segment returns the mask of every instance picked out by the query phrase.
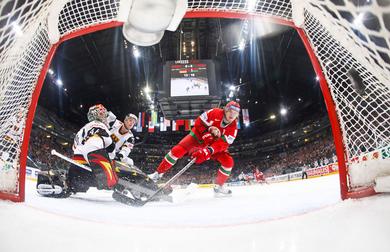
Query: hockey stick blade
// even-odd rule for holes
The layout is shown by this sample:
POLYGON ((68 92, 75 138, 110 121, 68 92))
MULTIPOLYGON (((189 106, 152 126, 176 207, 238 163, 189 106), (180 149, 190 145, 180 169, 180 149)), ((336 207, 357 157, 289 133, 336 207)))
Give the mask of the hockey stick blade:
POLYGON ((147 199, 145 201, 139 202, 139 205, 137 206, 142 206, 149 202, 150 201, 157 195, 162 191, 169 187, 178 177, 179 177, 195 163, 196 159, 194 158, 176 174, 170 179, 166 182, 164 186, 160 188, 153 194, 147 199))
MULTIPOLYGON (((122 185, 123 186, 128 189, 131 189, 138 192, 145 194, 147 194, 148 197, 151 197, 156 191, 150 189, 130 182, 120 178, 118 180, 118 184, 122 185)), ((155 198, 164 200, 170 202, 172 202, 172 197, 168 195, 166 195, 162 193, 162 194, 155 197, 155 198)))

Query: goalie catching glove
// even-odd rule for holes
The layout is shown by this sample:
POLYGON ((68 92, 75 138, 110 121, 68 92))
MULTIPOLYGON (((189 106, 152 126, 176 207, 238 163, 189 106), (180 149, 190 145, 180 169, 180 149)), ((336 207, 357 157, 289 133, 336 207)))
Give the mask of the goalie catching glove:
POLYGON ((192 153, 191 158, 195 158, 196 159, 195 163, 198 164, 200 164, 210 159, 211 156, 213 152, 213 149, 210 147, 206 147, 208 148, 202 148, 197 150, 192 153))

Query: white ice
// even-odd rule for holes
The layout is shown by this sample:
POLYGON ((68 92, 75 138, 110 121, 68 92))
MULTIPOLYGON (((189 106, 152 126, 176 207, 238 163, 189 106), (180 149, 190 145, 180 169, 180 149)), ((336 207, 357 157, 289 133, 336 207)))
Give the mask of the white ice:
POLYGON ((382 195, 356 200, 340 201, 338 175, 321 178, 267 185, 257 185, 241 187, 232 187, 233 197, 221 199, 213 198, 212 189, 198 188, 186 195, 187 191, 176 189, 173 194, 174 203, 164 202, 151 202, 140 208, 135 208, 112 201, 110 192, 93 190, 67 199, 52 199, 38 196, 35 191, 35 182, 27 181, 26 202, 18 203, 0 201, 0 252, 17 251, 84 251, 170 251, 297 251, 301 252, 324 251, 361 251, 390 252, 390 195, 382 195))

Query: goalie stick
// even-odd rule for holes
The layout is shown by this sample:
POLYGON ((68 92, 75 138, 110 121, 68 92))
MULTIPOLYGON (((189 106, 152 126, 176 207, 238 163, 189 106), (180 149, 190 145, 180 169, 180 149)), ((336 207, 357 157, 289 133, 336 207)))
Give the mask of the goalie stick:
POLYGON ((66 161, 75 165, 88 171, 92 172, 92 169, 89 167, 82 164, 78 163, 72 159, 60 153, 53 149, 51 150, 51 154, 56 156, 66 161))

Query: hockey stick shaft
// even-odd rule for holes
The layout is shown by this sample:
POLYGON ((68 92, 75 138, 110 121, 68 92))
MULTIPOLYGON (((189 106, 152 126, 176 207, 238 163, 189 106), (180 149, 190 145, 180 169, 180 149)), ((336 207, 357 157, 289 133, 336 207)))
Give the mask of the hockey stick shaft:
POLYGON ((70 158, 60 153, 53 149, 51 150, 51 154, 56 156, 62 159, 79 167, 88 171, 92 172, 92 169, 85 165, 77 163, 77 162, 70 158))
POLYGON ((142 206, 153 199, 153 198, 169 186, 179 177, 186 171, 195 163, 196 159, 194 158, 176 174, 170 179, 166 182, 164 186, 160 188, 146 200, 141 203, 140 206, 142 206))

